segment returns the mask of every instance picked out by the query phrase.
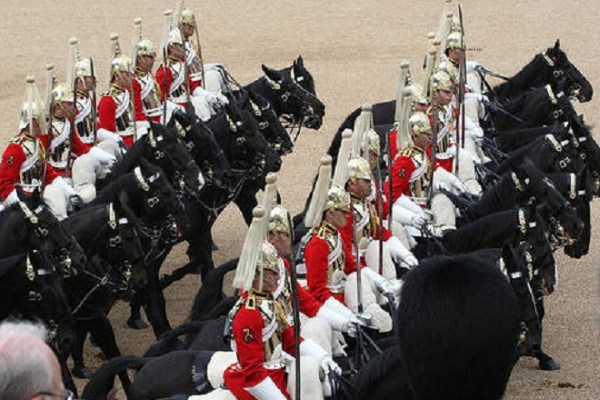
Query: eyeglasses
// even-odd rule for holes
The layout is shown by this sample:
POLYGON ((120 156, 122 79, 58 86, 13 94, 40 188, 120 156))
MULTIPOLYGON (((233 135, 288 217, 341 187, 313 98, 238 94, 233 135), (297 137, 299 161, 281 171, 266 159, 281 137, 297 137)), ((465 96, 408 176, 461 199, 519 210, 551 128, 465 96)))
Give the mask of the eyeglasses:
POLYGON ((39 392, 33 397, 39 396, 39 395, 52 397, 61 399, 62 400, 77 400, 73 392, 69 390, 65 390, 60 393, 57 394, 49 392, 39 392))

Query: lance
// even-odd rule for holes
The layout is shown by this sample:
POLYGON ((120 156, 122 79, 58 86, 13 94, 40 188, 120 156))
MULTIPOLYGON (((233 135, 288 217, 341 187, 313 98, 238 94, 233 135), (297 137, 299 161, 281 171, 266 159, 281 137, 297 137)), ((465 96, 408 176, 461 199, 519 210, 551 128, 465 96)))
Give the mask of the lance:
POLYGON ((356 211, 352 202, 352 197, 351 199, 350 206, 350 210, 352 219, 353 237, 353 242, 355 249, 355 257, 357 280, 357 290, 358 314, 361 315, 364 313, 362 298, 362 275, 360 257, 360 252, 358 240, 358 229, 356 219, 356 211))
POLYGON ((464 149, 465 141, 465 111, 464 96, 465 90, 464 86, 466 83, 466 47, 464 41, 464 27, 462 9, 461 5, 459 3, 459 15, 461 31, 461 46, 463 50, 461 56, 461 61, 460 65, 461 67, 463 86, 462 84, 463 98, 463 106, 461 112, 462 119, 461 124, 461 144, 464 149))
MULTIPOLYGON (((63 174, 64 177, 67 178, 69 177, 71 168, 72 148, 75 132, 75 115, 73 115, 72 121, 68 116, 64 119, 70 122, 69 142, 68 147, 67 157, 65 170, 63 174)), ((73 106, 76 113, 77 107, 76 109, 77 94, 76 81, 76 77, 73 82, 73 92, 72 90, 73 98, 73 106)))
MULTIPOLYGON (((438 132, 439 128, 438 123, 439 123, 436 105, 435 105, 431 99, 432 109, 432 114, 433 120, 432 127, 431 160, 432 169, 427 199, 427 209, 431 210, 431 204, 433 193, 434 179, 434 175, 436 156, 437 150, 438 132)), ((433 98, 433 91, 431 96, 433 98)))
POLYGON ((167 103, 169 96, 169 84, 167 74, 168 70, 167 63, 167 56, 166 43, 162 50, 163 60, 163 68, 164 76, 163 89, 165 94, 163 104, 163 117, 162 121, 166 125, 167 103))
POLYGON ((94 146, 97 142, 97 115, 96 102, 97 98, 96 87, 96 78, 94 64, 93 60, 90 56, 90 67, 91 75, 93 79, 93 82, 91 90, 91 98, 92 108, 91 106, 92 124, 93 140, 94 146))
POLYGON ((390 144, 390 135, 391 129, 386 136, 386 144, 388 151, 387 169, 387 173, 389 188, 389 205, 388 230, 392 232, 393 222, 393 203, 392 205, 393 199, 393 181, 394 177, 392 173, 392 166, 393 160, 391 159, 390 144))
POLYGON ((199 30, 197 22, 194 15, 194 18, 195 32, 197 43, 197 55, 199 59, 201 72, 202 76, 201 85, 204 89, 206 87, 205 84, 205 74, 203 58, 202 53, 202 48, 201 43, 199 37, 199 30))
POLYGON ((378 270, 380 275, 383 275, 383 215, 382 186, 381 168, 378 161, 377 166, 377 177, 376 182, 377 186, 376 189, 379 195, 377 197, 377 210, 379 218, 378 221, 378 226, 379 246, 378 250, 379 254, 379 259, 378 270))
MULTIPOLYGON (((47 150, 45 155, 43 172, 42 174, 41 191, 43 191, 45 184, 46 179, 49 160, 51 154, 50 149, 50 145, 52 141, 53 133, 52 122, 54 114, 54 99, 51 93, 52 90, 51 87, 53 84, 53 77, 51 77, 54 71, 54 64, 47 64, 47 74, 49 82, 50 89, 47 89, 47 100, 49 107, 48 111, 49 123, 47 129, 47 150)), ((30 126, 30 131, 32 128, 30 126)))
MULTIPOLYGON (((297 274, 295 262, 295 258, 292 250, 292 255, 288 258, 290 262, 291 272, 290 276, 291 282, 291 291, 293 312, 294 326, 295 350, 295 399, 301 399, 301 391, 300 386, 301 379, 300 342, 300 330, 299 307, 297 284, 297 274)), ((292 223, 291 214, 287 212, 288 225, 290 232, 291 243, 294 244, 294 231, 292 223)))

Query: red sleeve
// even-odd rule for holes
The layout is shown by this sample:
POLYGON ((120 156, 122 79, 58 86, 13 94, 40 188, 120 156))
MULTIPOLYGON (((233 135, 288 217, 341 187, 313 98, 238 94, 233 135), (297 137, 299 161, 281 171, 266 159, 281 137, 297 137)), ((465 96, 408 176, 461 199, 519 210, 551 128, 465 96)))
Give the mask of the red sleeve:
POLYGON ((79 156, 84 154, 86 153, 91 149, 92 145, 88 144, 82 142, 76 128, 75 129, 73 137, 72 150, 72 151, 75 155, 79 156))
POLYGON ((343 242, 343 250, 345 254, 345 264, 344 273, 349 274, 356 271, 356 259, 355 255, 353 251, 353 213, 351 212, 346 215, 346 223, 344 227, 338 228, 341 238, 343 242))
POLYGON ((20 167, 26 158, 20 145, 14 143, 10 143, 3 153, 0 168, 0 198, 4 201, 20 181, 20 167))
POLYGON ((98 129, 105 129, 111 132, 116 132, 116 104, 114 100, 111 96, 102 96, 98 104, 98 129))
POLYGON ((202 82, 201 80, 195 81, 194 81, 188 76, 189 85, 190 91, 190 95, 193 93, 196 88, 201 86, 202 82))
POLYGON ((308 243, 305 249, 305 260, 307 271, 307 282, 309 291, 318 301, 325 302, 331 295, 331 291, 327 288, 328 280, 327 274, 329 247, 325 240, 318 237, 314 236, 308 243))
POLYGON ((394 161, 392 165, 392 197, 390 197, 389 189, 390 185, 389 178, 385 186, 386 196, 390 199, 392 204, 403 194, 410 195, 410 177, 415 169, 414 164, 410 158, 405 156, 399 156, 394 161))
MULTIPOLYGON (((287 353, 293 356, 297 355, 296 354, 295 349, 295 341, 294 330, 293 326, 288 326, 282 333, 282 349, 287 353)), ((304 340, 300 337, 300 343, 304 340)))
MULTIPOLYGON (((322 304, 314 296, 298 283, 296 282, 297 291, 298 295, 298 299, 299 307, 300 311, 309 317, 314 317, 317 313, 322 304)), ((291 278, 291 267, 289 262, 287 259, 283 259, 286 270, 291 278)))
POLYGON ((144 113, 143 109, 143 105, 141 97, 141 86, 135 77, 132 81, 133 98, 134 102, 135 116, 135 121, 146 121, 147 119, 144 113))
POLYGON ((264 360, 264 355, 262 337, 262 330, 264 326, 264 322, 258 309, 248 309, 244 305, 235 316, 232 323, 232 329, 237 351, 237 357, 240 365, 244 373, 245 383, 245 387, 254 387, 268 376, 263 364, 264 360))
POLYGON ((162 64, 156 71, 155 78, 157 82, 160 89, 160 94, 161 102, 164 102, 166 100, 172 80, 172 73, 170 68, 164 68, 162 64))

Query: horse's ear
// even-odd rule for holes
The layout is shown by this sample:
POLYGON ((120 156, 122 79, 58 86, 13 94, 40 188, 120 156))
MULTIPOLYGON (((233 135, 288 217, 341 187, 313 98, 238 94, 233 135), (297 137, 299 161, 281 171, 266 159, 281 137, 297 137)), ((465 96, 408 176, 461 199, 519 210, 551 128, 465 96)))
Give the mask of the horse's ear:
POLYGON ((560 50, 560 39, 557 39, 554 46, 554 50, 557 54, 560 50))
POLYGON ((303 67, 304 65, 303 63, 303 59, 301 55, 299 55, 295 62, 298 66, 303 67))
POLYGON ((263 64, 262 65, 262 69, 266 76, 270 79, 276 82, 280 82, 283 78, 282 74, 278 71, 270 68, 263 64))

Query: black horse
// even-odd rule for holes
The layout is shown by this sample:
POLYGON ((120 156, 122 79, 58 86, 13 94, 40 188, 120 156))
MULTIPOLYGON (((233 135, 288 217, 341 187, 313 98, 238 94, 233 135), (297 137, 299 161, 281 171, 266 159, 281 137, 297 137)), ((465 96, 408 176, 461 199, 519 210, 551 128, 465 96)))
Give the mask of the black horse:
MULTIPOLYGON (((487 95, 496 99, 501 103, 506 103, 524 92, 533 88, 538 88, 550 84, 555 90, 561 79, 566 78, 565 90, 569 96, 575 97, 581 102, 586 102, 591 100, 593 95, 593 88, 586 78, 568 58, 566 54, 560 47, 560 41, 557 39, 554 46, 549 48, 544 52, 538 54, 524 67, 516 74, 502 83, 492 88, 488 87, 487 95)), ((480 68, 478 71, 484 79, 486 71, 480 68)))
MULTIPOLYGON (((72 353, 74 361, 74 373, 80 377, 88 374, 84 367, 82 356, 83 342, 87 332, 91 334, 108 359, 120 355, 112 327, 107 317, 108 312, 118 297, 129 297, 130 290, 144 286, 147 280, 144 249, 135 228, 117 202, 106 205, 91 205, 65 219, 63 223, 69 228, 78 239, 95 268, 65 281, 77 328, 77 340, 72 353)), ((129 381, 126 375, 122 375, 121 379, 124 385, 128 385, 129 381)))
POLYGON ((0 257, 3 258, 36 250, 43 254, 50 255, 54 261, 58 262, 64 276, 79 273, 87 267, 88 261, 84 252, 69 231, 65 229, 47 207, 40 201, 36 191, 32 197, 28 198, 24 194, 19 197, 26 200, 14 204, 0 212, 0 225, 5 235, 11 239, 0 241, 0 257))
POLYGON ((336 398, 349 399, 417 399, 421 400, 446 399, 502 399, 514 363, 518 329, 517 309, 513 289, 497 266, 497 252, 478 252, 452 257, 434 257, 423 261, 418 268, 412 270, 406 275, 396 316, 398 344, 381 355, 342 386, 336 398))
POLYGON ((21 319, 42 320, 49 330, 49 337, 52 345, 59 353, 70 352, 74 337, 74 328, 70 305, 67 298, 66 289, 61 271, 55 267, 52 256, 36 250, 26 253, 0 259, 0 321, 12 315, 21 319))

